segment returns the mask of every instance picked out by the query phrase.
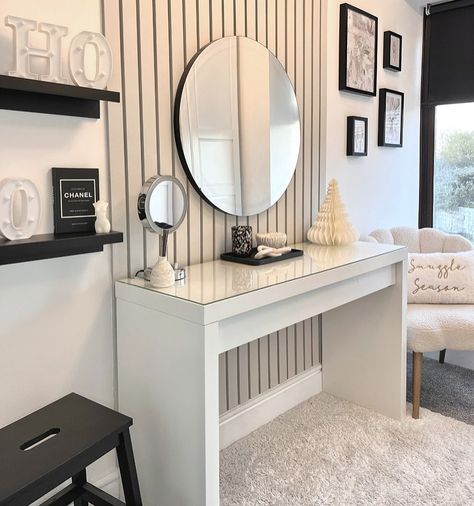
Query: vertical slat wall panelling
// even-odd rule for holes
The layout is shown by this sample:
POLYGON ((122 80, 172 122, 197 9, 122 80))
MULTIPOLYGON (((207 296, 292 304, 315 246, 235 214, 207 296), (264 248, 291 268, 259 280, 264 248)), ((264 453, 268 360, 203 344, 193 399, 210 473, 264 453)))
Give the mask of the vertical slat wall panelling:
MULTIPOLYGON (((214 239, 213 246, 213 257, 218 258, 220 253, 226 250, 226 215, 219 211, 213 210, 214 239)), ((211 22, 212 40, 216 40, 224 36, 224 24, 223 5, 222 0, 211 0, 210 8, 211 6, 211 22)), ((210 238, 204 237, 205 242, 211 239, 210 238)))
MULTIPOLYGON (((322 193, 325 182, 321 175, 321 101, 323 81, 321 78, 321 50, 322 46, 321 41, 325 34, 325 27, 323 31, 321 11, 322 2, 318 1, 312 0, 311 4, 312 12, 312 41, 311 46, 312 58, 312 92, 313 96, 311 112, 312 118, 311 126, 312 148, 311 166, 312 170, 311 199, 311 222, 315 221, 320 203, 320 196, 322 193)), ((321 317, 312 317, 312 355, 313 365, 321 363, 321 317)))
MULTIPOLYGON (((276 18, 276 55, 285 69, 288 70, 286 62, 287 53, 287 25, 286 21, 287 17, 287 4, 288 0, 283 1, 279 0, 275 0, 276 18)), ((289 244, 293 244, 292 237, 287 228, 288 221, 286 218, 286 205, 288 197, 288 190, 293 187, 291 181, 288 189, 280 200, 276 204, 276 230, 279 232, 286 232, 288 235, 288 240, 289 244)))
POLYGON ((322 360, 320 351, 321 337, 321 316, 316 316, 311 319, 312 325, 312 339, 313 337, 312 346, 312 355, 313 365, 320 364, 322 360))
MULTIPOLYGON (((268 7, 269 0, 255 0, 255 14, 256 18, 255 35, 255 39, 260 43, 267 47, 268 47, 267 35, 268 33, 268 24, 267 20, 272 19, 269 15, 268 7)), ((257 216, 257 232, 264 232, 268 230, 268 215, 269 211, 267 210, 257 216)))
MULTIPOLYGON (((113 260, 113 272, 114 280, 129 276, 128 261, 128 252, 129 238, 127 204, 128 187, 126 179, 125 160, 125 139, 123 118, 126 105, 122 97, 122 104, 107 103, 107 109, 109 144, 108 156, 109 160, 111 206, 110 204, 111 220, 115 230, 124 231, 124 243, 115 245, 112 250, 113 260)), ((103 2, 104 26, 104 33, 112 47, 117 62, 122 62, 121 33, 121 21, 119 5, 119 0, 103 2)), ((110 89, 122 92, 122 64, 116 64, 109 85, 110 89)))
MULTIPOLYGON (((172 175, 174 171, 173 167, 174 163, 173 156, 174 144, 173 133, 171 81, 171 48, 169 12, 168 9, 168 0, 153 0, 154 14, 154 28, 155 50, 154 60, 153 64, 155 69, 155 88, 157 115, 156 134, 158 148, 159 146, 158 161, 158 173, 161 175, 172 175)), ((176 262, 175 245, 175 241, 173 239, 168 241, 168 256, 171 262, 176 262)), ((153 63, 149 62, 146 64, 150 65, 153 63)))
MULTIPOLYGON (((270 388, 268 372, 268 342, 269 336, 265 336, 258 340, 258 367, 259 371, 258 378, 258 382, 259 392, 262 393, 270 388)), ((255 0, 256 32, 256 40, 265 46, 267 45, 267 25, 267 8, 268 0, 255 0)), ((268 211, 266 211, 257 216, 257 226, 258 232, 268 230, 268 211)), ((253 368, 251 372, 253 373, 253 368)))
POLYGON ((312 320, 308 319, 303 322, 304 326, 304 370, 309 368, 313 365, 312 350, 312 320))
MULTIPOLYGON (((234 0, 235 25, 234 34, 238 36, 246 36, 246 6, 247 0, 234 0)), ((236 217, 236 225, 248 225, 249 217, 236 217)))
MULTIPOLYGON (((214 209, 212 210, 213 238, 213 257, 217 258, 220 252, 224 251, 225 247, 225 214, 214 209)), ((223 36, 223 23, 222 0, 211 0, 210 5, 210 20, 211 40, 217 40, 223 36)), ((228 353, 220 354, 219 361, 220 386, 219 390, 220 402, 220 414, 228 410, 228 394, 227 369, 228 353)), ((211 238, 204 235, 203 240, 208 243, 211 238)))
MULTIPOLYGON (((246 344, 238 348, 238 382, 239 394, 238 398, 239 404, 248 400, 249 400, 249 344, 246 344)), ((234 0, 235 24, 235 35, 240 36, 246 36, 247 21, 246 2, 245 0, 234 0)), ((236 223, 238 225, 247 225, 250 220, 246 217, 238 217, 236 223)))
MULTIPOLYGON (((312 141, 312 113, 314 105, 313 100, 313 49, 312 42, 313 32, 318 31, 313 25, 313 0, 304 0, 303 17, 304 21, 303 25, 304 37, 303 49, 304 101, 301 120, 303 127, 303 161, 304 173, 303 196, 303 229, 302 231, 303 239, 306 239, 305 234, 311 225, 312 219, 312 213, 311 209, 312 201, 311 195, 312 193, 313 163, 312 152, 315 147, 312 141)), ((304 323, 304 364, 305 370, 313 365, 312 348, 312 320, 306 320, 304 323)))
POLYGON ((305 202, 304 200, 303 175, 303 165, 305 141, 304 130, 304 114, 305 108, 304 83, 304 19, 303 17, 305 0, 295 1, 294 10, 294 36, 295 40, 294 45, 295 85, 295 90, 299 107, 299 111, 301 126, 301 142, 299 155, 294 179, 295 183, 294 217, 295 243, 303 242, 303 218, 305 202))
MULTIPOLYGON (((157 129, 155 75, 155 36, 154 29, 155 25, 152 1, 144 0, 137 0, 138 12, 138 33, 139 79, 140 119, 142 136, 141 153, 141 161, 143 176, 143 182, 149 178, 158 174, 158 146, 159 138, 157 134, 157 129)), ((145 234, 145 253, 144 266, 153 266, 158 256, 159 250, 158 234, 149 234, 145 234)))
MULTIPOLYGON (((123 231, 124 243, 116 244, 112 249, 112 273, 113 279, 120 279, 128 276, 128 246, 127 185, 125 175, 125 154, 124 143, 125 139, 122 120, 123 116, 124 105, 108 102, 101 105, 102 111, 106 111, 106 120, 109 126, 108 131, 108 165, 111 176, 109 180, 110 198, 110 218, 114 229, 123 231), (115 149, 110 149, 111 145, 115 149)), ((101 5, 103 18, 102 19, 104 33, 112 47, 118 62, 122 61, 120 25, 120 12, 118 0, 108 2, 103 0, 101 5)), ((114 406, 118 408, 118 377, 116 329, 114 324, 113 355, 114 361, 114 406)), ((116 65, 109 82, 110 89, 122 92, 122 65, 116 65)), ((115 305, 113 305, 113 320, 115 323, 115 305)))
MULTIPOLYGON (((104 5, 106 35, 112 44, 117 65, 111 85, 122 92, 122 105, 109 105, 109 126, 112 206, 111 210, 115 226, 125 231, 125 244, 114 249, 114 276, 132 275, 146 263, 152 266, 158 254, 158 237, 150 234, 145 235, 136 217, 136 196, 143 181, 154 174, 176 175, 188 190, 189 208, 186 219, 169 242, 169 259, 184 265, 212 260, 231 247, 231 225, 249 223, 257 231, 286 231, 290 244, 304 239, 305 233, 314 219, 319 205, 320 39, 320 2, 316 0, 159 0, 107 1, 104 5), (257 216, 238 218, 226 215, 201 200, 187 179, 179 160, 174 141, 173 120, 175 92, 185 67, 194 54, 211 41, 234 34, 247 36, 267 46, 277 57, 286 70, 297 94, 302 130, 301 150, 295 174, 286 192, 275 206, 257 216)), ((247 345, 221 355, 219 360, 220 374, 220 411, 224 412, 319 363, 319 318, 315 317, 274 333, 247 345)))
POLYGON ((318 1, 312 0, 312 42, 311 47, 313 68, 312 66, 312 89, 313 97, 311 113, 312 117, 311 129, 312 143, 312 153, 311 164, 312 168, 311 203, 311 222, 314 222, 319 209, 320 201, 320 195, 324 194, 325 190, 324 186, 325 182, 321 177, 321 125, 322 121, 321 114, 321 106, 322 86, 326 86, 321 77, 321 37, 323 37, 323 27, 321 23, 321 8, 322 2, 318 1))
MULTIPOLYGON (((200 207, 200 217, 201 221, 200 225, 201 231, 201 262, 206 262, 211 261, 214 257, 214 211, 212 207, 201 199, 199 199, 200 207)), ((211 13, 212 6, 210 0, 198 0, 198 9, 197 13, 198 23, 198 51, 212 40, 211 13)))
MULTIPOLYGON (((268 389, 278 384, 278 372, 280 368, 278 353, 278 333, 274 332, 267 337, 267 346, 264 345, 263 353, 267 350, 266 363, 268 370, 268 389)), ((266 27, 266 31, 267 47, 274 55, 278 56, 277 51, 277 4, 278 0, 266 0, 265 5, 267 14, 266 27)), ((277 220, 278 202, 267 211, 268 231, 273 232, 277 231, 277 220)), ((264 381, 261 381, 262 385, 265 385, 264 381)), ((286 333, 285 340, 286 342, 286 333)))
MULTIPOLYGON (((227 393, 228 409, 231 409, 239 404, 239 354, 237 349, 227 351, 226 365, 227 369, 227 393)), ((234 0, 223 0, 223 36, 230 36, 235 35, 236 29, 236 6, 234 0)), ((231 246, 231 238, 230 227, 236 224, 236 217, 225 215, 225 224, 226 250, 230 252, 231 246)))
MULTIPOLYGON (((171 68, 171 119, 174 105, 174 99, 177 87, 185 67, 185 42, 186 40, 184 30, 184 2, 177 0, 168 0, 171 50, 170 52, 171 68)), ((175 256, 178 263, 182 265, 186 265, 190 264, 191 250, 191 246, 188 241, 190 233, 190 214, 189 209, 185 219, 173 235, 176 251, 175 256)), ((183 169, 180 164, 175 143, 173 141, 173 168, 174 174, 183 184, 186 188, 188 183, 183 169)), ((188 203, 191 198, 189 190, 188 193, 188 203)), ((170 127, 173 128, 173 119, 170 127)), ((195 248, 198 245, 191 245, 195 248)))
POLYGON ((296 375, 296 347, 295 330, 296 326, 294 325, 287 328, 287 378, 289 379, 296 375))
MULTIPOLYGON (((256 4, 255 0, 245 0, 245 36, 250 38, 256 41, 256 4)), ((251 226, 254 233, 257 231, 258 223, 258 215, 253 215, 248 218, 248 224, 251 226)))
MULTIPOLYGON (((187 178, 185 178, 188 198, 188 264, 195 264, 201 262, 201 237, 201 212, 200 197, 194 189, 187 178)), ((184 24, 183 27, 183 33, 185 60, 184 65, 188 63, 198 50, 198 26, 197 1, 182 0, 184 24)))
MULTIPOLYGON (((301 107, 302 137, 303 144, 302 151, 304 173, 303 192, 303 214, 302 237, 306 241, 306 234, 312 223, 312 189, 313 171, 314 167, 312 153, 315 148, 313 144, 312 131, 312 112, 314 107, 313 96, 313 74, 314 54, 312 43, 313 31, 319 31, 318 28, 313 26, 313 0, 304 0, 303 15, 304 20, 303 25, 304 38, 303 47, 303 67, 304 101, 302 109, 301 107)), ((317 88, 319 88, 318 83, 314 83, 317 88)))
POLYGON ((121 0, 121 28, 123 59, 122 75, 123 79, 122 86, 122 97, 126 109, 124 125, 126 140, 126 168, 128 195, 129 229, 129 257, 130 275, 134 275, 136 271, 144 267, 144 241, 145 231, 136 216, 136 199, 142 184, 141 145, 140 105, 139 94, 139 75, 137 33, 137 20, 136 3, 127 1, 121 0))
MULTIPOLYGON (((259 394, 259 390, 258 355, 259 351, 258 346, 258 341, 254 341, 248 344, 248 376, 249 398, 252 398, 259 394)), ((257 0, 246 0, 245 4, 246 10, 246 16, 245 35, 253 40, 257 40, 257 19, 256 15, 257 5, 257 0)), ((249 224, 252 228, 254 232, 258 232, 259 222, 258 215, 254 215, 249 218, 249 224)))
MULTIPOLYGON (((303 242, 303 235, 304 191, 303 183, 304 175, 303 168, 304 150, 305 146, 304 123, 305 100, 304 91, 304 25, 305 21, 303 16, 305 0, 295 1, 294 25, 295 27, 294 32, 295 42, 294 49, 295 71, 295 89, 299 108, 301 127, 301 145, 294 179, 295 183, 294 217, 295 243, 303 242)), ((296 373, 304 372, 304 323, 298 323, 295 331, 296 341, 296 373)))
MULTIPOLYGON (((287 71, 293 86, 296 92, 295 81, 296 81, 295 68, 295 0, 286 0, 286 53, 287 71)), ((286 192, 286 226, 289 244, 295 244, 295 232, 294 228, 295 222, 295 177, 293 177, 286 192)), ((300 111, 301 109, 301 103, 298 104, 300 111)))
MULTIPOLYGON (((296 47, 296 28, 295 24, 296 20, 296 0, 286 0, 286 51, 287 71, 296 93, 296 61, 295 57, 296 47)), ((296 222, 295 217, 295 207, 296 201, 295 196, 296 186, 295 181, 300 158, 299 156, 294 178, 293 177, 286 192, 286 222, 289 244, 295 243, 295 226, 296 222)), ((288 370, 288 378, 293 377, 296 373, 296 349, 297 345, 296 332, 296 324, 288 329, 288 344, 287 348, 288 370)), ((301 110, 302 103, 298 102, 299 110, 301 110)))
MULTIPOLYGON (((284 49, 285 32, 284 25, 280 22, 285 20, 284 15, 282 18, 282 9, 285 6, 285 2, 280 0, 267 0, 266 4, 267 14, 267 24, 266 28, 267 44, 268 49, 279 59, 283 66, 285 66, 284 52, 281 52, 282 46, 284 49)), ((268 224, 268 231, 273 232, 277 231, 286 232, 284 219, 279 220, 280 213, 285 211, 285 194, 279 201, 268 210, 267 220, 268 224)))
MULTIPOLYGON (((282 2, 278 0, 269 0, 269 14, 272 20, 268 25, 269 43, 269 49, 276 55, 280 62, 286 70, 286 1, 282 2)), ((281 329, 278 333, 278 372, 279 382, 285 381, 288 377, 287 354, 287 329, 281 329)), ((269 221, 275 221, 275 229, 279 231, 286 231, 286 191, 283 196, 271 211, 273 219, 269 221)))
MULTIPOLYGON (((236 0, 222 0, 223 10, 222 12, 223 16, 223 37, 231 36, 236 34, 236 0)), ((225 237, 226 251, 231 251, 231 227, 237 223, 237 219, 235 217, 225 214, 225 237)))

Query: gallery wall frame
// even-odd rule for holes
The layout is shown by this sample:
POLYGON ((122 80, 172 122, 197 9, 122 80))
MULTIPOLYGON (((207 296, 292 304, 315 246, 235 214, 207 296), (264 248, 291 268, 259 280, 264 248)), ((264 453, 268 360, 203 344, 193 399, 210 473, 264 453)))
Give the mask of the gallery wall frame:
POLYGON ((403 39, 401 35, 396 33, 392 31, 384 31, 384 41, 383 64, 384 69, 390 70, 396 72, 400 72, 402 68, 402 45, 403 39))
POLYGON ((403 131, 404 109, 404 93, 386 88, 379 89, 379 113, 378 136, 378 146, 387 147, 403 147, 403 131))
POLYGON ((370 96, 377 96, 377 64, 378 42, 378 18, 371 14, 347 3, 340 5, 339 61, 339 90, 370 96))
POLYGON ((368 118, 357 116, 349 116, 347 119, 347 148, 346 152, 347 156, 368 156, 368 118))

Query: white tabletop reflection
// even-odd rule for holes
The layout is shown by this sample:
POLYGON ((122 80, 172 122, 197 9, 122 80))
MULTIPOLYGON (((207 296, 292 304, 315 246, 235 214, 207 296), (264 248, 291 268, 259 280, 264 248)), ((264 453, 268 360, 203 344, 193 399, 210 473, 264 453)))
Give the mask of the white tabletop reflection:
POLYGON ((153 288, 148 281, 138 278, 121 280, 120 282, 132 285, 199 304, 209 304, 250 292, 320 273, 332 269, 389 253, 404 248, 399 246, 360 242, 346 246, 334 247, 320 246, 309 243, 297 244, 292 247, 305 251, 303 256, 257 267, 219 260, 201 264, 197 264, 186 267, 186 279, 182 282, 176 282, 174 286, 166 288, 153 288))

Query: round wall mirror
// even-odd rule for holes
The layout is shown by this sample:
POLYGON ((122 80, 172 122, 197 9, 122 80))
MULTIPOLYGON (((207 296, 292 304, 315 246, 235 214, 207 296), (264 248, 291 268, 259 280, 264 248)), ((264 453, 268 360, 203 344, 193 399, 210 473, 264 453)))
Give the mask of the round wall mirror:
POLYGON ((226 37, 210 44, 195 56, 188 66, 179 84, 175 106, 175 135, 180 159, 193 186, 208 203, 230 215, 247 216, 261 213, 276 203, 288 186, 295 171, 300 147, 300 121, 296 97, 289 78, 281 64, 269 50, 254 40, 243 37, 226 37))
POLYGON ((185 216, 187 208, 187 202, 185 190, 180 181, 171 176, 156 176, 147 180, 140 192, 137 205, 139 218, 143 226, 149 230, 163 235, 164 231, 170 233, 177 229, 183 220, 185 216))

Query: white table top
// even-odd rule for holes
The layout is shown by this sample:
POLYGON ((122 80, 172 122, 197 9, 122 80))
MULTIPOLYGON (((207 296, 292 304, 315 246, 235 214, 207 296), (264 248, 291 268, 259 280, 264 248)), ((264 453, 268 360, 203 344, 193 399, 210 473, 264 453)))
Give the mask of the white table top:
POLYGON ((305 250, 303 256, 257 267, 219 260, 206 263, 193 265, 186 267, 186 279, 168 288, 152 288, 149 282, 138 278, 121 280, 119 283, 130 285, 198 304, 207 305, 247 293, 252 292, 320 273, 344 266, 368 260, 405 249, 405 247, 363 242, 358 242, 347 246, 335 247, 319 246, 309 243, 297 244, 292 247, 305 250))

